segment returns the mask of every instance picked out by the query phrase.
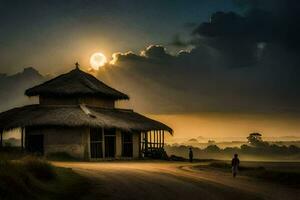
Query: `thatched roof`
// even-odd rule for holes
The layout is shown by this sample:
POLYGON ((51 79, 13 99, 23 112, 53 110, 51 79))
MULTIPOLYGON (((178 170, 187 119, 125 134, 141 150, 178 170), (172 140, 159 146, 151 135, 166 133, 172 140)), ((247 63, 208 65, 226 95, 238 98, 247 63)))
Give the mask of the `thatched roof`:
POLYGON ((134 131, 165 130, 172 133, 172 129, 164 124, 146 117, 130 110, 120 109, 111 109, 78 105, 65 105, 61 106, 47 105, 29 105, 22 107, 13 109, 0 113, 0 129, 8 130, 19 127, 34 126, 52 126, 75 127, 94 127, 115 128, 128 131, 134 131))
POLYGON ((77 68, 65 74, 63 74, 42 84, 36 86, 25 91, 26 96, 36 96, 40 95, 47 96, 93 96, 108 98, 117 100, 118 99, 130 99, 127 95, 116 90, 110 87, 93 76, 80 70, 81 69, 77 68))

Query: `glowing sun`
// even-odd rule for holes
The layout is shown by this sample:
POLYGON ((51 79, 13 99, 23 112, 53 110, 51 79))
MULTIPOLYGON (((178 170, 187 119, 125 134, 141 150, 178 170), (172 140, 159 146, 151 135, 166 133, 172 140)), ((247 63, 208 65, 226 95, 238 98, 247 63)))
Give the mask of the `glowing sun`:
POLYGON ((108 61, 107 60, 104 54, 100 52, 99 52, 92 54, 92 56, 90 58, 90 64, 93 69, 97 70, 104 65, 106 65, 104 64, 108 61))

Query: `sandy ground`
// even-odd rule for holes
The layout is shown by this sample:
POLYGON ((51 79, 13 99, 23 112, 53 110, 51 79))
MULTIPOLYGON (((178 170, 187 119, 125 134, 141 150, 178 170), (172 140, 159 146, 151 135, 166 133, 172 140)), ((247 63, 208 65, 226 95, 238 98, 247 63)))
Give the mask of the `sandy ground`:
POLYGON ((192 165, 200 165, 178 162, 124 162, 99 162, 95 163, 73 162, 54 162, 55 166, 68 167, 92 181, 93 186, 88 196, 83 199, 108 199, 133 200, 137 199, 146 200, 169 200, 177 199, 180 200, 191 200, 195 199, 199 200, 222 199, 242 200, 263 199, 286 199, 293 200, 300 199, 300 190, 295 188, 288 188, 281 185, 260 181, 244 177, 240 177, 233 179, 230 174, 216 171, 206 170, 195 170, 192 165))

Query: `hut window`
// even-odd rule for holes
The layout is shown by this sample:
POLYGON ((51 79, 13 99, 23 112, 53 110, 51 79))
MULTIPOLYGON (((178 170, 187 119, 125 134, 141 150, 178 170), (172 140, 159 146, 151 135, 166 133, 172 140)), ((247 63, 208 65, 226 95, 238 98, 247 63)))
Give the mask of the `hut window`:
POLYGON ((104 129, 104 136, 105 152, 104 150, 105 154, 105 157, 108 158, 113 158, 115 157, 116 149, 116 130, 114 129, 104 129))
POLYGON ((102 158, 103 156, 103 138, 102 129, 96 128, 91 128, 90 131, 90 142, 91 158, 102 158))
POLYGON ((122 132, 122 156, 125 157, 132 157, 133 155, 133 140, 132 133, 128 132, 122 132))

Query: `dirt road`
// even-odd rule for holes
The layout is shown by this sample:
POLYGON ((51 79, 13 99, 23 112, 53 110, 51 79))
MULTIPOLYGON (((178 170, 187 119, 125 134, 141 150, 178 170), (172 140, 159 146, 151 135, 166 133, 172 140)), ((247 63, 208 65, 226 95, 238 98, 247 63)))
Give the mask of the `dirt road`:
POLYGON ((230 175, 225 173, 206 170, 195 170, 192 164, 176 162, 124 162, 106 162, 88 163, 66 162, 54 162, 55 165, 63 167, 70 167, 76 172, 86 177, 91 181, 93 186, 89 194, 84 199, 110 199, 131 200, 139 199, 146 200, 169 200, 178 199, 191 200, 195 199, 199 200, 222 199, 244 200, 261 199, 299 199, 300 194, 300 190, 286 188, 282 186, 255 180, 244 177, 240 177, 233 179, 230 175))

